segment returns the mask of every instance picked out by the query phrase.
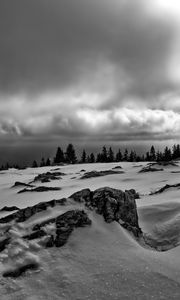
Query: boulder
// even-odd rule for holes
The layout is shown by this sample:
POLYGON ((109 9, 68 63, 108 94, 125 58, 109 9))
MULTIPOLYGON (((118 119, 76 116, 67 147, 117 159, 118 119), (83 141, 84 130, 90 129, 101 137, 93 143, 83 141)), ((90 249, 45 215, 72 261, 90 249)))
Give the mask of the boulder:
POLYGON ((90 178, 103 176, 110 175, 122 174, 125 172, 123 171, 107 170, 103 170, 105 171, 92 171, 84 173, 82 177, 79 179, 88 179, 90 178))

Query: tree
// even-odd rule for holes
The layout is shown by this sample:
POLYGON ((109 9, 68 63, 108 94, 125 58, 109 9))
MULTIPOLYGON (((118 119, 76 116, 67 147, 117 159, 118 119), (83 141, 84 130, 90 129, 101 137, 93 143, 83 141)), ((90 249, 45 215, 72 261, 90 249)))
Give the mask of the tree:
POLYGON ((46 162, 46 166, 50 166, 51 164, 51 162, 49 158, 47 158, 46 162))
POLYGON ((164 160, 166 161, 170 161, 172 158, 171 150, 166 146, 164 150, 163 157, 164 160))
POLYGON ((134 162, 136 159, 136 153, 135 152, 131 150, 129 157, 129 161, 132 162, 134 162))
POLYGON ((126 149, 125 148, 123 160, 128 161, 128 150, 126 149))
POLYGON ((93 153, 91 153, 90 156, 90 163, 94 163, 95 161, 95 157, 93 153))
POLYGON ((116 155, 116 162, 118 162, 122 161, 122 154, 120 149, 119 149, 116 155))
POLYGON ((37 168, 38 166, 37 162, 36 161, 35 159, 32 164, 32 168, 37 168))
POLYGON ((54 163, 57 164, 63 162, 64 162, 64 153, 62 149, 60 148, 62 147, 58 147, 57 150, 56 155, 54 159, 54 163))
POLYGON ((86 151, 83 149, 82 156, 81 157, 81 161, 82 163, 86 163, 87 159, 86 151))
POLYGON ((155 161, 156 159, 156 152, 154 147, 152 144, 150 151, 150 161, 155 161))
POLYGON ((108 153, 107 161, 110 162, 114 162, 114 153, 111 147, 110 146, 108 153))
POLYGON ((103 162, 107 162, 108 160, 108 158, 106 146, 103 146, 102 151, 101 157, 102 161, 103 162))
POLYGON ((102 157, 101 153, 98 153, 96 158, 96 162, 102 162, 102 158, 101 155, 102 157))
POLYGON ((148 161, 150 161, 150 156, 149 152, 146 152, 146 156, 145 160, 148 161))
POLYGON ((73 145, 71 144, 70 143, 67 147, 66 152, 66 160, 68 163, 72 163, 72 164, 76 163, 77 160, 75 150, 73 145))
POLYGON ((42 167, 46 166, 45 159, 43 157, 41 160, 40 167, 42 167))

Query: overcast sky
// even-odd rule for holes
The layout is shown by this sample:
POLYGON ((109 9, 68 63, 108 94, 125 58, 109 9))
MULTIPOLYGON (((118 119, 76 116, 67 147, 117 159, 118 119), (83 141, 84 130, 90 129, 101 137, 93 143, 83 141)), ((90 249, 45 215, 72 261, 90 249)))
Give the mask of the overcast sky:
POLYGON ((0 142, 4 152, 13 144, 15 148, 32 145, 46 147, 47 143, 62 144, 71 140, 79 145, 91 143, 96 144, 100 142, 108 144, 128 141, 132 143, 148 141, 168 141, 179 140, 180 128, 180 4, 179 0, 67 0, 0 0, 0 142))

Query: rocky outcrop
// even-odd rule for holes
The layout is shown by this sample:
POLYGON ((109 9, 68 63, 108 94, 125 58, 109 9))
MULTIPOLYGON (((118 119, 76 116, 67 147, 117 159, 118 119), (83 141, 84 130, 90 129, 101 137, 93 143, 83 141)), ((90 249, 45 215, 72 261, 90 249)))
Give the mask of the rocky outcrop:
POLYGON ((17 268, 13 270, 7 271, 3 273, 3 277, 9 277, 16 278, 23 274, 24 273, 29 270, 35 270, 37 269, 39 265, 36 263, 31 263, 24 265, 17 268))
POLYGON ((146 166, 142 168, 139 172, 139 173, 143 173, 152 172, 164 171, 164 169, 162 168, 157 168, 153 167, 150 165, 148 166, 146 166))
POLYGON ((13 188, 16 187, 35 187, 33 185, 24 183, 22 182, 16 181, 14 185, 12 186, 13 188))
POLYGON ((122 169, 122 167, 120 166, 116 166, 111 169, 115 170, 118 169, 122 169))
POLYGON ((45 173, 40 174, 36 176, 35 176, 34 180, 31 182, 35 182, 39 181, 43 183, 46 182, 50 182, 52 180, 60 180, 62 175, 63 177, 65 174, 66 173, 58 172, 47 172, 45 173))
POLYGON ((52 200, 47 202, 43 202, 39 203, 36 205, 22 209, 14 213, 0 219, 0 223, 8 223, 12 221, 20 222, 24 222, 25 221, 35 214, 42 211, 46 210, 49 207, 53 207, 57 205, 64 205, 66 201, 66 198, 61 198, 63 199, 56 200, 52 200))
POLYGON ((180 183, 175 184, 171 185, 167 184, 161 188, 155 191, 156 192, 151 192, 150 195, 160 194, 161 193, 171 188, 180 188, 180 183))
POLYGON ((30 188, 32 189, 26 188, 22 190, 18 191, 18 194, 28 192, 43 192, 54 191, 58 191, 62 189, 59 187, 52 187, 42 186, 38 186, 40 187, 30 188))
POLYGON ((16 206, 12 206, 8 207, 9 206, 4 206, 4 207, 0 209, 1 212, 5 211, 9 212, 17 210, 18 210, 20 209, 16 206))
POLYGON ((90 178, 103 176, 110 175, 118 174, 122 174, 125 172, 121 171, 107 170, 103 170, 105 171, 92 171, 84 173, 84 175, 80 178, 83 179, 88 179, 90 178))
POLYGON ((128 190, 124 192, 116 189, 106 187, 98 189, 93 192, 88 189, 83 190, 73 194, 70 198, 72 198, 76 201, 80 202, 84 202, 86 206, 95 210, 99 214, 103 215, 106 222, 118 221, 120 225, 131 231, 138 237, 141 233, 141 229, 139 228, 137 210, 135 199, 139 195, 133 190, 128 190))

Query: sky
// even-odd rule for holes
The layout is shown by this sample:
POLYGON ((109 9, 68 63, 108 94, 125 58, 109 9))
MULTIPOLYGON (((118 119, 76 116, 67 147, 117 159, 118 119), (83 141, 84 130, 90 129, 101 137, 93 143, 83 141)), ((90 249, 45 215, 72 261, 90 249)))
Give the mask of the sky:
POLYGON ((63 0, 0 0, 0 161, 10 159, 27 160, 37 153, 50 156, 57 145, 65 145, 71 141, 78 147, 94 148, 104 144, 108 145, 146 145, 178 142, 180 138, 180 6, 179 0, 63 0))

